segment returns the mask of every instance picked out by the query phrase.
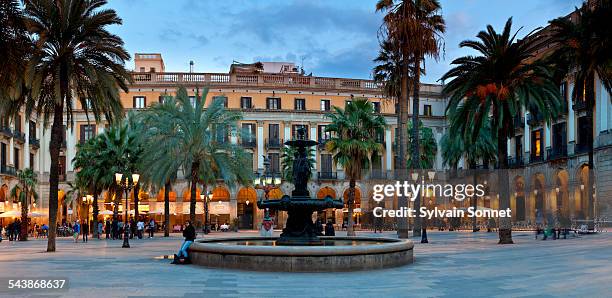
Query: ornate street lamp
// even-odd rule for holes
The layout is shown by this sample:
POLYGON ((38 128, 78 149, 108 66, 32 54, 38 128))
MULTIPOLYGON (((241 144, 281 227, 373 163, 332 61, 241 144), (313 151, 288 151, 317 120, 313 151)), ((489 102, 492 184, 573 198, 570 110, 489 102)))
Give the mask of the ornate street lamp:
POLYGON ((209 213, 209 203, 212 199, 213 198, 213 194, 210 190, 206 195, 200 193, 200 197, 204 204, 204 213, 205 211, 204 219, 205 223, 204 224, 204 234, 208 234, 210 232, 209 213))
POLYGON ((89 225, 89 209, 93 201, 93 196, 91 195, 87 195, 82 197, 83 204, 85 205, 86 211, 86 215, 85 220, 88 225, 89 225))
POLYGON ((129 195, 130 190, 138 183, 139 178, 139 174, 131 174, 132 182, 129 181, 129 176, 125 176, 121 173, 115 173, 115 179, 118 186, 122 188, 125 192, 125 206, 124 229, 124 236, 122 248, 130 248, 129 242, 128 219, 129 195))
MULTIPOLYGON (((269 158, 263 155, 264 161, 264 167, 265 169, 263 175, 259 175, 254 179, 253 183, 256 189, 262 189, 264 192, 266 201, 269 200, 269 193, 273 190, 279 188, 281 181, 281 177, 276 177, 274 173, 271 173, 270 168, 270 163, 269 158)), ((269 216, 269 211, 266 207, 265 213, 265 217, 269 216)), ((247 205, 250 203, 247 199, 247 205)))

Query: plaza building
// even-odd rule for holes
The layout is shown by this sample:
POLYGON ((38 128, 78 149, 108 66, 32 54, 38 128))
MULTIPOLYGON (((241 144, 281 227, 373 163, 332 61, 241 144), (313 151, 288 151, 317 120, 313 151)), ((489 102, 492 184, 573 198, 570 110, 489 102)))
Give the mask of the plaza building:
MULTIPOLYGON (((227 73, 166 72, 161 53, 137 53, 129 92, 120 94, 125 110, 143 110, 175 93, 179 86, 184 86, 192 98, 204 88, 209 88, 208 100, 222 98, 227 109, 242 112, 243 117, 239 124, 245 134, 234 132, 218 136, 217 141, 240 144, 252 157, 252 167, 255 177, 262 175, 266 169, 264 162, 269 163, 269 173, 280 178, 283 142, 296 137, 298 129, 305 129, 308 138, 324 144, 330 136, 324 129, 331 122, 326 116, 336 106, 343 107, 356 98, 366 98, 374 104, 375 111, 383 116, 387 124, 385 132, 377 137, 384 150, 372 158, 372 169, 358 185, 354 221, 360 225, 371 206, 371 183, 390 177, 395 168, 396 156, 397 115, 395 102, 384 97, 380 85, 371 80, 319 77, 303 74, 294 63, 268 62, 248 64, 233 63, 227 73)), ((46 214, 48 210, 48 184, 50 157, 47 150, 50 140, 50 130, 43 130, 41 124, 34 119, 28 121, 21 119, 13 123, 6 120, 2 132, 2 190, 0 197, 6 210, 18 207, 8 199, 8 190, 16 183, 15 172, 29 166, 37 172, 40 182, 38 202, 30 207, 46 214)), ((222 180, 205 190, 198 189, 197 218, 203 221, 204 202, 200 201, 200 194, 213 192, 209 205, 211 223, 231 223, 234 218, 239 218, 239 228, 255 228, 262 219, 264 211, 257 208, 256 201, 264 195, 262 190, 240 185, 226 185, 222 180)), ((93 117, 89 114, 89 122, 80 104, 74 103, 74 128, 67 129, 60 156, 60 198, 59 221, 75 218, 83 211, 78 200, 64 200, 70 190, 67 183, 74 180, 75 170, 70 162, 76 154, 76 145, 104 132, 108 124, 91 122, 93 117)), ((316 147, 316 165, 309 187, 312 196, 323 197, 329 195, 335 198, 347 196, 348 183, 341 168, 333 164, 331 152, 327 152, 323 144, 316 147)), ((420 101, 421 121, 433 130, 435 139, 439 143, 447 125, 444 113, 447 102, 441 94, 442 85, 422 84, 420 101)), ((190 191, 189 186, 182 173, 178 173, 179 180, 172 187, 170 194, 171 226, 188 219, 190 191)), ((139 194, 139 211, 153 215, 160 221, 163 217, 163 189, 156 192, 144 190, 139 194)), ((323 220, 331 220, 338 224, 347 219, 346 209, 332 210, 320 215, 323 220)), ((293 186, 284 180, 269 195, 272 200, 291 193, 293 186)), ((99 203, 100 211, 112 210, 111 198, 104 193, 99 203)), ((434 166, 439 171, 443 171, 439 149, 434 166)), ((281 228, 286 216, 281 213, 274 217, 281 228)), ((134 208, 133 199, 129 211, 134 208)))

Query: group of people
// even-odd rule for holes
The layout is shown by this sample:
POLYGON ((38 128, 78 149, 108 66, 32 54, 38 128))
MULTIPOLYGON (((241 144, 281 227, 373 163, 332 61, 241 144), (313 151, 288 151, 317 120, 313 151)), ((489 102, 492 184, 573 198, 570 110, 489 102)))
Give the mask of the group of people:
POLYGON ((158 226, 154 219, 150 219, 146 224, 144 220, 140 219, 136 222, 133 218, 126 224, 123 222, 116 219, 112 220, 107 219, 103 228, 101 221, 98 225, 99 232, 98 235, 102 234, 102 229, 104 229, 106 239, 122 239, 127 228, 128 236, 131 239, 135 237, 139 239, 143 238, 145 232, 148 232, 148 238, 153 238, 156 230, 158 226))
POLYGON ((8 224, 4 229, 0 224, 0 239, 1 241, 3 232, 4 230, 9 241, 16 241, 20 240, 21 236, 21 230, 22 226, 21 221, 18 219, 12 223, 8 224))
MULTIPOLYGON (((6 235, 6 239, 10 241, 17 241, 21 240, 24 223, 21 222, 20 219, 18 219, 11 223, 10 223, 4 227, 0 224, 0 240, 2 240, 4 235, 6 235)), ((37 238, 42 237, 47 237, 49 228, 47 224, 40 225, 37 223, 30 223, 27 228, 28 235, 33 236, 37 238)))

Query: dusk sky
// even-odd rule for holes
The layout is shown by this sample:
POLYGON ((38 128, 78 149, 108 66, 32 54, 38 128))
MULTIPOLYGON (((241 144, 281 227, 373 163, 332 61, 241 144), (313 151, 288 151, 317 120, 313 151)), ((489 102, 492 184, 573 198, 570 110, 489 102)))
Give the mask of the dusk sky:
MULTIPOLYGON (((377 56, 378 48, 377 32, 381 24, 382 14, 374 11, 376 1, 304 1, 246 1, 150 0, 109 0, 109 7, 115 9, 124 22, 123 26, 113 26, 112 30, 123 38, 130 53, 162 52, 167 71, 188 71, 190 59, 195 61, 195 72, 227 72, 233 60, 248 63, 256 61, 289 61, 304 66, 306 72, 318 76, 358 78, 371 78, 372 60, 377 56)), ((444 37, 445 49, 439 62, 427 58, 425 82, 435 82, 447 71, 451 60, 471 52, 458 48, 459 41, 472 38, 489 23, 500 32, 508 17, 513 17, 515 31, 522 25, 521 36, 537 27, 546 25, 548 20, 567 14, 580 4, 582 0, 442 0, 442 12, 447 24, 447 31, 444 37)), ((128 68, 133 68, 133 62, 129 61, 128 68)))

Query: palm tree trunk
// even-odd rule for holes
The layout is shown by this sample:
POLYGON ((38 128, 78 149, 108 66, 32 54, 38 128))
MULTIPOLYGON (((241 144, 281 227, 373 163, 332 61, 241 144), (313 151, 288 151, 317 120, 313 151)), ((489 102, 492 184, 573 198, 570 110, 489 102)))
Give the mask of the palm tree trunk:
POLYGON ((114 191, 115 196, 114 197, 113 220, 118 220, 118 215, 119 211, 118 207, 120 202, 121 202, 123 191, 118 191, 117 192, 118 188, 115 188, 114 191))
MULTIPOLYGON (((474 161, 470 161, 470 169, 472 169, 473 173, 473 185, 477 185, 477 180, 476 165, 474 161)), ((477 217, 472 215, 471 219, 473 232, 477 232, 477 217)), ((477 196, 474 194, 471 198, 472 202, 472 206, 475 211, 477 208, 477 196)))
MULTIPOLYGON (((408 63, 406 60, 402 65, 401 90, 401 97, 398 101, 399 108, 398 123, 398 145, 397 152, 399 165, 396 166, 396 175, 395 179, 400 180, 407 180, 407 143, 408 139, 407 132, 409 98, 409 70, 408 63)), ((409 226, 407 217, 396 218, 398 226, 398 238, 405 239, 409 237, 409 226)), ((408 201, 406 197, 401 194, 398 198, 398 203, 399 207, 408 207, 408 201)))
POLYGON ((197 163, 193 163, 192 165, 191 178, 191 183, 190 204, 190 220, 192 225, 195 225, 195 221, 196 219, 195 215, 196 207, 196 201, 197 193, 196 195, 198 179, 199 168, 199 164, 197 163))
POLYGON ((135 206, 134 213, 134 218, 136 222, 138 222, 139 214, 139 195, 140 185, 138 184, 137 183, 134 187, 134 202, 135 206))
MULTIPOLYGON (((596 217, 594 204, 595 204, 593 196, 594 178, 593 174, 594 172, 594 120, 593 114, 594 102, 595 93, 594 95, 594 86, 589 84, 591 86, 587 86, 586 93, 587 93, 586 100, 586 113, 588 125, 589 125, 588 130, 588 166, 587 181, 586 192, 587 204, 588 208, 586 214, 588 219, 593 219, 596 217)), ((586 82, 594 82, 594 72, 588 76, 586 82)))
POLYGON ((63 137, 62 131, 63 127, 63 97, 62 99, 62 104, 55 105, 54 110, 54 117, 51 132, 51 137, 49 149, 51 160, 49 179, 49 232, 48 237, 47 252, 56 252, 56 235, 57 231, 56 226, 57 222, 59 177, 59 159, 60 147, 63 137))
POLYGON ((350 182, 349 188, 348 205, 348 213, 347 232, 347 236, 355 236, 355 233, 353 223, 353 210, 355 199, 355 186, 356 184, 354 179, 351 179, 350 182))
MULTIPOLYGON (((498 150, 497 154, 499 167, 498 166, 499 209, 504 210, 510 208, 508 164, 507 161, 507 128, 502 126, 498 131, 498 150)), ((512 227, 511 218, 505 217, 499 217, 499 240, 498 244, 513 244, 511 231, 512 227)))
POLYGON ((165 185, 164 190, 164 223, 165 227, 164 232, 164 237, 169 237, 169 233, 170 229, 169 230, 170 222, 170 217, 169 212, 170 214, 169 201, 169 196, 171 184, 168 181, 165 185))
POLYGON ((21 222, 22 220, 21 228, 21 232, 20 230, 21 235, 20 240, 23 241, 27 241, 28 239, 28 215, 27 217, 28 211, 28 192, 26 187, 24 184, 24 193, 25 191, 24 199, 21 203, 21 222))
MULTIPOLYGON (((420 55, 415 53, 414 73, 413 90, 412 128, 411 154, 412 152, 411 161, 412 159, 411 165, 412 169, 420 170, 419 135, 419 103, 420 81, 420 55)), ((416 217, 413 229, 413 237, 421 237, 422 217, 416 217)), ((420 193, 418 193, 414 202, 414 209, 419 211, 421 203, 420 193)))
POLYGON ((99 212, 98 203, 98 193, 97 189, 94 189, 93 196, 93 207, 92 205, 93 211, 93 219, 92 223, 93 233, 93 237, 96 238, 98 237, 98 227, 97 229, 98 223, 98 216, 99 212))

